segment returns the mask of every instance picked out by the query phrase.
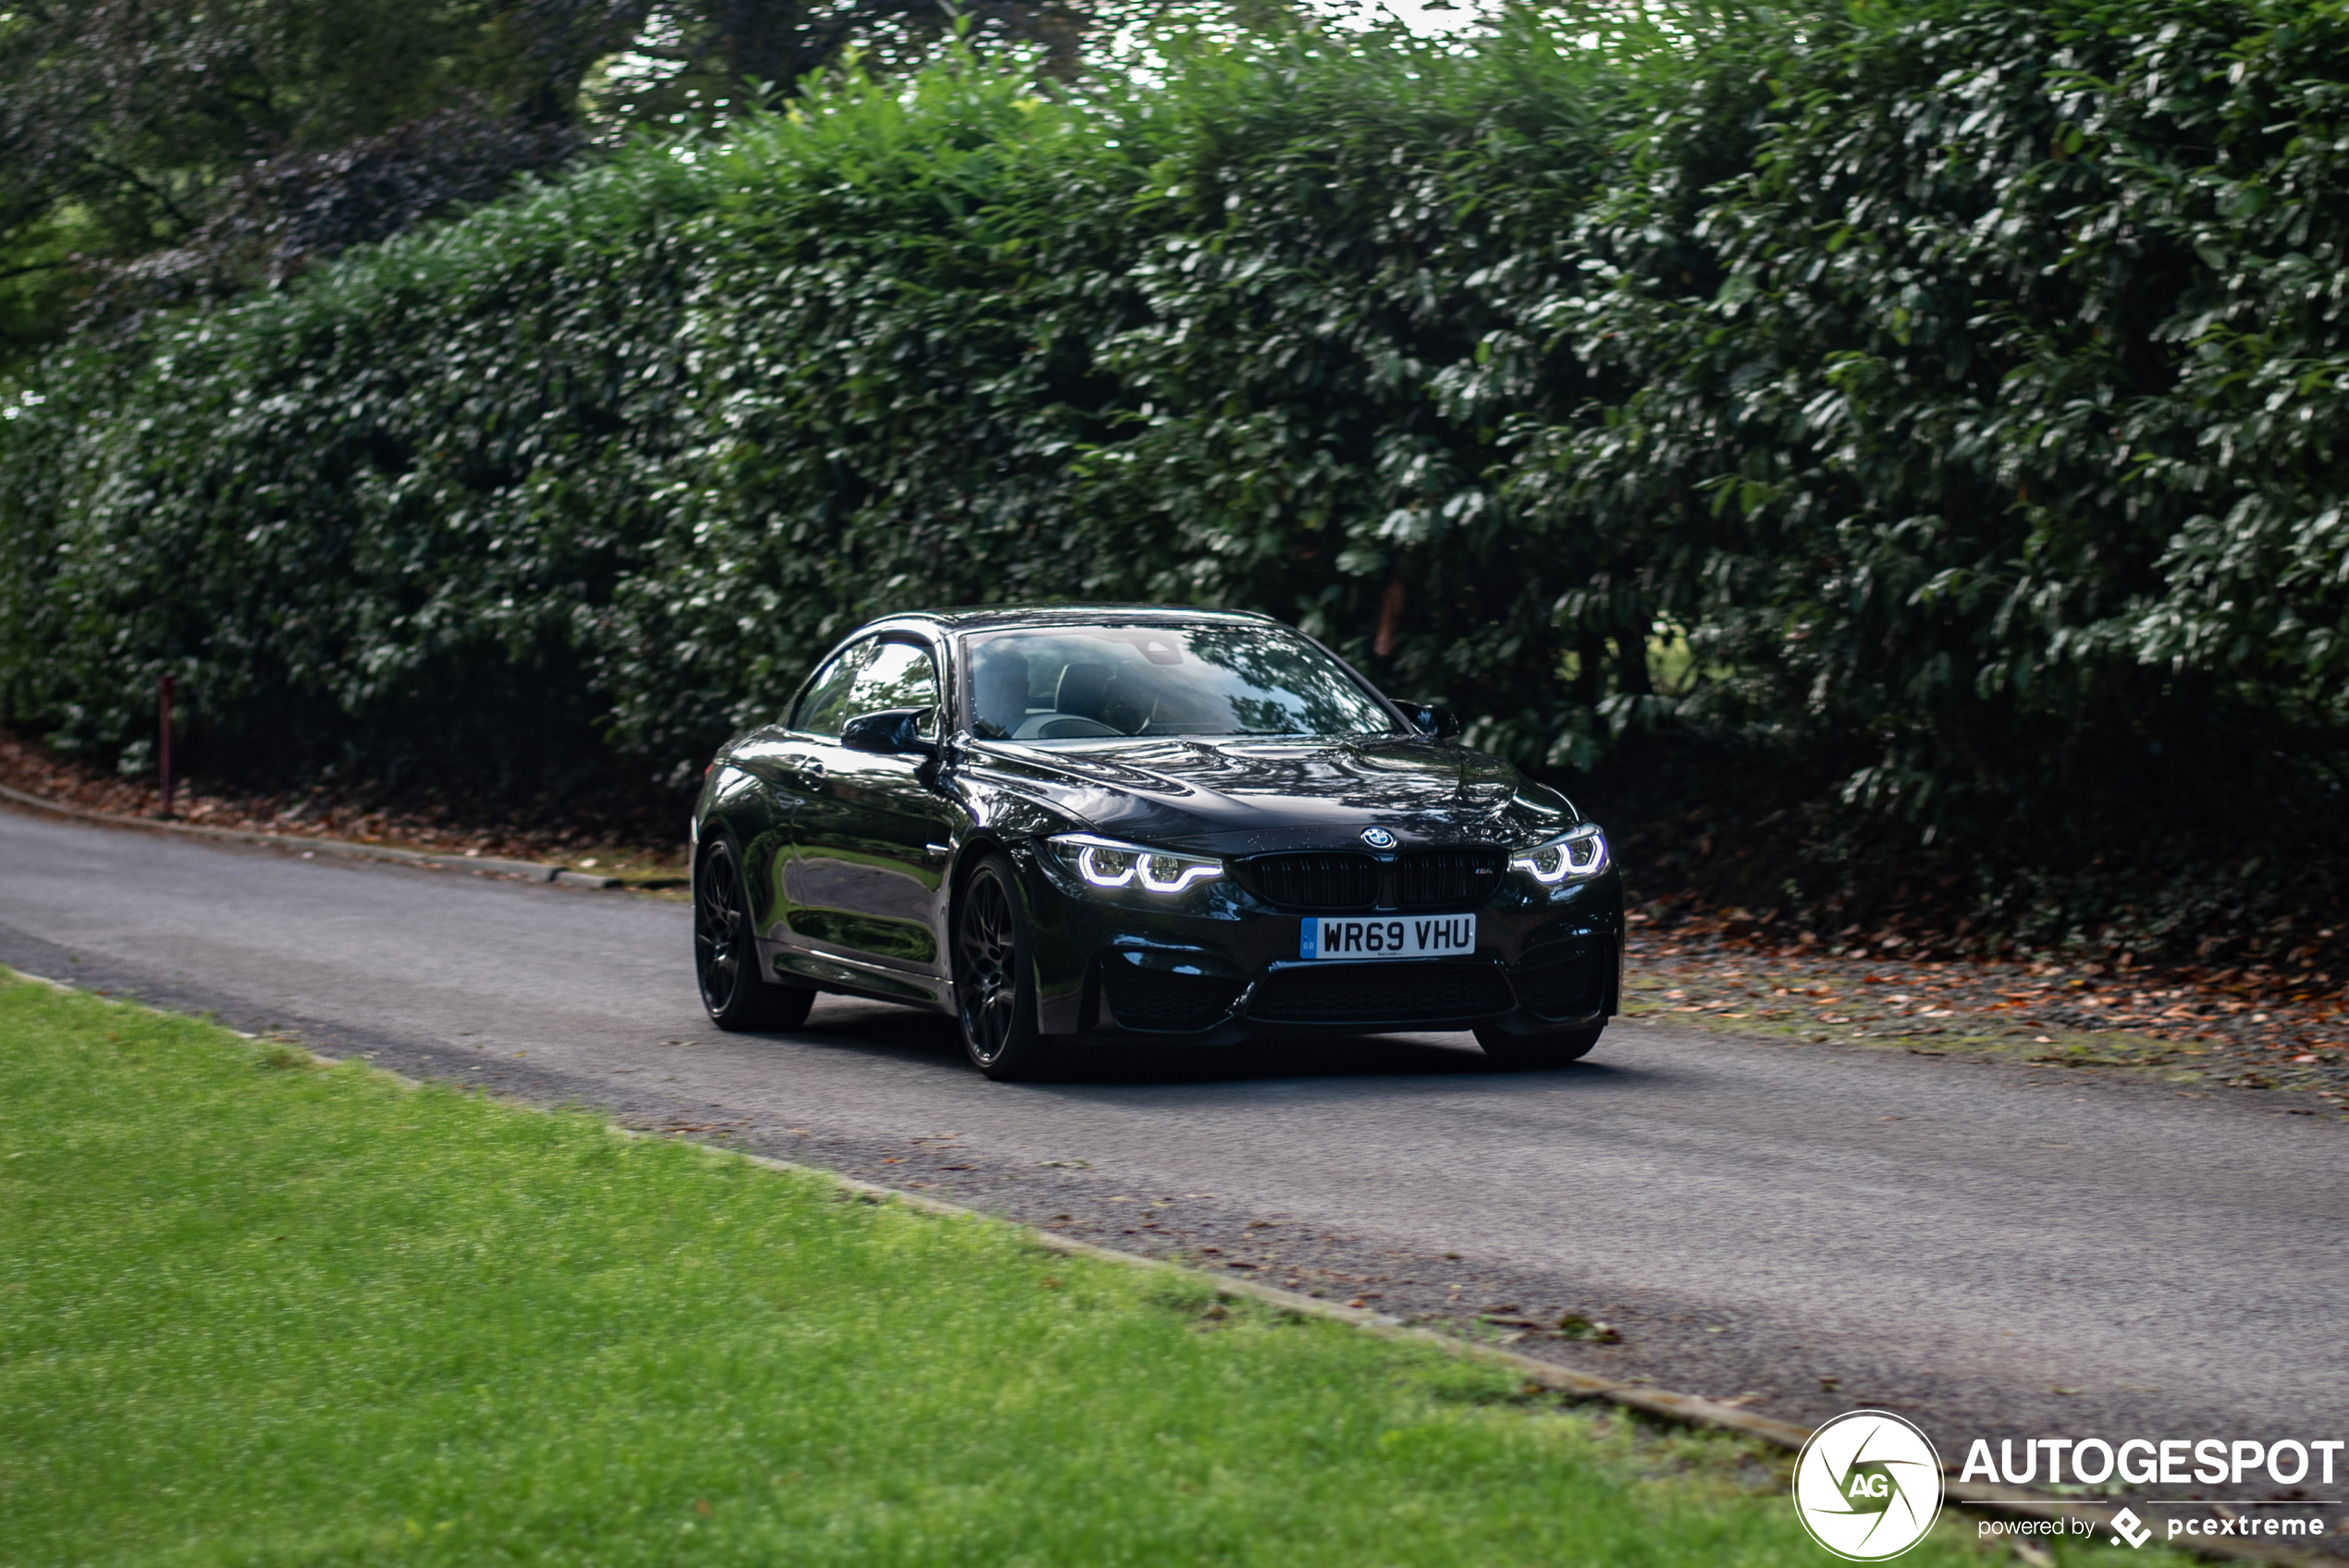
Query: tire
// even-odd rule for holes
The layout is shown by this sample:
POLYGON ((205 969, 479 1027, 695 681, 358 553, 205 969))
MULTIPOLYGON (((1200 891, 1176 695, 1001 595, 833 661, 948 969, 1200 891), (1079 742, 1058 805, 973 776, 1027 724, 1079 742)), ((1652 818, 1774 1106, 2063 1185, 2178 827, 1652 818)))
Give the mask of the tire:
POLYGON ((745 884, 735 851, 722 839, 705 851, 695 881, 694 940, 697 987, 707 1013, 719 1028, 732 1032, 794 1028, 804 1023, 812 1008, 815 991, 768 983, 760 972, 745 884))
POLYGON ((1038 1077, 1052 1069, 1057 1054, 1052 1041, 1039 1031, 1033 944, 1013 863, 998 851, 985 855, 970 872, 954 904, 953 958, 957 1017, 970 1062, 992 1081, 1015 1081, 1038 1077))
POLYGON ((1493 1025, 1478 1025, 1473 1034, 1485 1055, 1499 1065, 1519 1068, 1534 1068, 1562 1065, 1586 1057, 1600 1040, 1605 1027, 1603 1023, 1583 1028, 1534 1034, 1508 1034, 1493 1025))

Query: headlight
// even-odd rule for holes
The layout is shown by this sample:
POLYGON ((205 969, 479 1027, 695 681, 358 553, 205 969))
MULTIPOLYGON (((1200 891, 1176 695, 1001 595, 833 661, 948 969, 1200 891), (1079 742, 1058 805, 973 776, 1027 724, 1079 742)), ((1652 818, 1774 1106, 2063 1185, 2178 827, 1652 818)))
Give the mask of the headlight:
POLYGON ((1555 886, 1567 881, 1587 879, 1605 870, 1610 854, 1604 834, 1596 824, 1586 823, 1512 857, 1510 868, 1524 871, 1542 884, 1555 886))
POLYGON ((1175 894, 1224 872, 1221 860, 1169 852, 1087 834, 1064 834, 1048 840, 1062 862, 1088 885, 1103 889, 1137 888, 1158 894, 1175 894))

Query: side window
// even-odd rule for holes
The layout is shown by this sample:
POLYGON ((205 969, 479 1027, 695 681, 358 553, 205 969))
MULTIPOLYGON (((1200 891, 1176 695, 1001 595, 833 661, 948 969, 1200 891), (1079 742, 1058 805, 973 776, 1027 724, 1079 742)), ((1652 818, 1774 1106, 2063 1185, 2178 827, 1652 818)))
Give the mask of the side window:
POLYGON ((878 654, 856 676, 845 717, 889 709, 919 708, 927 710, 919 727, 922 734, 935 736, 936 710, 939 700, 939 683, 933 660, 926 647, 894 641, 879 644, 878 654))
POLYGON ((836 738, 853 711, 850 698, 857 678, 884 646, 871 639, 846 647, 819 671, 793 710, 788 727, 795 731, 836 738))

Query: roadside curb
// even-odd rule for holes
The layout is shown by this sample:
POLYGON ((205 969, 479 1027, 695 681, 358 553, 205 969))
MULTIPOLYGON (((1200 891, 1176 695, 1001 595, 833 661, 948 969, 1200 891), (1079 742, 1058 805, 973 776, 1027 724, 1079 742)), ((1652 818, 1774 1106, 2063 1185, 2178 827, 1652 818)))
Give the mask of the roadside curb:
POLYGON ((390 846, 213 827, 94 811, 60 802, 0 784, 0 798, 24 806, 92 823, 294 851, 308 854, 323 853, 346 858, 375 859, 442 869, 468 870, 535 881, 601 888, 621 888, 621 879, 574 871, 551 864, 417 851, 390 846))
MULTIPOLYGON (((1220 1299, 1255 1302, 1295 1316, 1336 1322, 1384 1340, 1432 1346, 1454 1356, 1507 1369, 1532 1383, 1573 1398, 1603 1402, 1683 1425, 1736 1432, 1798 1452, 1813 1435, 1810 1429, 1698 1397, 1584 1373, 1507 1349, 1404 1323, 1402 1319, 1248 1280, 1216 1275, 1183 1262, 1126 1252, 1059 1234, 956 1204, 789 1160, 607 1122, 609 1132, 630 1140, 696 1142, 696 1146, 780 1172, 813 1177, 869 1203, 895 1205, 931 1216, 1010 1226, 1039 1250, 1166 1275, 1203 1285, 1220 1299)), ((2012 1486, 1973 1484, 1946 1478, 1945 1503, 1983 1513, 2044 1519, 2075 1515, 2094 1521, 2099 1534, 2113 1531, 2121 1508, 2097 1501, 2060 1497, 2012 1486)), ((2162 1543, 2194 1557, 2314 1567, 2341 1561, 2245 1540, 2194 1537, 2162 1543)), ((71 983, 18 970, 0 969, 5 974, 63 992, 97 995, 71 983)), ((424 1083, 363 1060, 365 1069, 410 1089, 423 1089, 424 1083)), ((346 1062, 287 1041, 325 1068, 346 1062)), ((101 997, 105 1000, 178 1017, 131 998, 101 997)), ((258 1036, 231 1029, 228 1032, 250 1042, 258 1036)), ((0 795, 25 798, 1 785, 0 795)), ((127 819, 140 826, 171 826, 127 819)))

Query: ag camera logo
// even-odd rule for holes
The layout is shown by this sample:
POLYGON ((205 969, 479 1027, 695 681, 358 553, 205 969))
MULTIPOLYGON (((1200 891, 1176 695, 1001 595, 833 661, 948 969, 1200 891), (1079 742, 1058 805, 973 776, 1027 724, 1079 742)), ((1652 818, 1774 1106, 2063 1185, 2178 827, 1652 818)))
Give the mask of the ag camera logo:
POLYGON ((1944 1500, 1943 1473, 1937 1452, 1921 1429, 1900 1417, 1880 1411, 1861 1409, 1837 1417, 1814 1430, 1797 1459, 1791 1493, 1798 1516, 1812 1537, 1827 1551, 1851 1562, 1877 1562, 1899 1556, 1925 1537, 1937 1517, 1944 1500))

